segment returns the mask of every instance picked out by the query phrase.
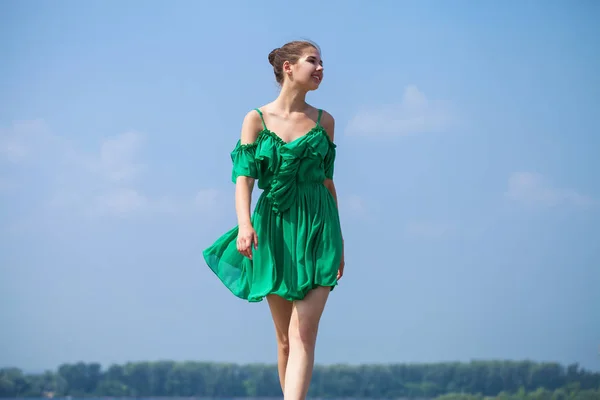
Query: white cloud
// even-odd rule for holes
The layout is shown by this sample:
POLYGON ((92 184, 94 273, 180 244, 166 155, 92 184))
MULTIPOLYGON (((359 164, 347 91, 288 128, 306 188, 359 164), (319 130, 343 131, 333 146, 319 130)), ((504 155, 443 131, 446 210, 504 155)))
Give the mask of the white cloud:
POLYGON ((364 200, 360 197, 356 195, 350 195, 344 198, 345 203, 344 204, 346 209, 351 212, 356 213, 362 213, 366 211, 366 205, 364 200))
POLYGON ((31 186, 42 187, 48 190, 46 198, 42 198, 44 210, 68 210, 72 213, 90 217, 115 216, 120 217, 152 213, 213 213, 220 205, 218 192, 214 190, 200 191, 204 198, 201 208, 198 204, 199 195, 175 196, 164 195, 152 196, 143 193, 140 181, 147 168, 141 160, 140 154, 145 140, 144 135, 138 132, 129 132, 106 138, 100 143, 96 151, 87 152, 73 145, 63 138, 50 132, 41 121, 16 123, 9 129, 0 131, 0 158, 13 164, 13 169, 24 165, 37 167, 37 175, 29 182, 31 186))
POLYGON ((0 145, 0 153, 6 158, 10 161, 16 162, 26 156, 26 151, 24 147, 19 143, 9 139, 10 138, 6 138, 0 145))
POLYGON ((594 203, 593 199, 574 190, 569 188, 561 188, 553 187, 541 174, 530 172, 516 172, 509 177, 508 184, 508 188, 505 194, 507 198, 511 200, 531 205, 555 206, 562 205, 587 206, 594 203))
POLYGON ((455 117, 447 105, 439 101, 430 101, 414 84, 406 87, 401 100, 398 104, 374 107, 359 111, 350 121, 346 129, 347 135, 362 136, 398 136, 431 132, 441 132, 445 130, 455 122, 455 117))
POLYGON ((53 139, 48 133, 45 125, 42 121, 36 120, 30 121, 19 121, 14 123, 10 128, 6 129, 0 128, 0 158, 12 163, 19 163, 27 159, 35 156, 41 148, 47 147, 53 139))
POLYGON ((110 214, 114 214, 118 215, 129 214, 136 211, 141 211, 147 209, 149 205, 149 199, 145 196, 140 194, 136 189, 130 188, 123 188, 114 190, 101 194, 95 198, 95 205, 100 213, 104 212, 110 214))
POLYGON ((195 205, 201 209, 206 209, 210 210, 218 207, 222 200, 219 195, 221 195, 219 191, 215 189, 205 189, 207 190, 202 190, 197 193, 195 199, 195 205))
POLYGON ((117 182, 121 181, 125 181, 133 179, 143 171, 143 165, 136 160, 137 154, 142 144, 143 137, 140 133, 134 132, 127 132, 116 137, 106 139, 102 144, 97 166, 106 179, 117 182))
POLYGON ((358 195, 353 194, 343 195, 338 194, 338 202, 340 210, 340 214, 346 215, 351 217, 368 218, 369 216, 367 204, 363 198, 358 195))

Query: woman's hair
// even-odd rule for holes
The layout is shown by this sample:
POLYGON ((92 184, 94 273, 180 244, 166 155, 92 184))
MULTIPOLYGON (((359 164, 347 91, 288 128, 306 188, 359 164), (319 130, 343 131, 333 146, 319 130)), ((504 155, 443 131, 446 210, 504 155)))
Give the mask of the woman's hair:
POLYGON ((306 40, 299 40, 286 43, 284 46, 275 49, 270 52, 268 56, 269 63, 273 66, 275 77, 278 83, 282 85, 284 80, 283 65, 285 61, 289 61, 291 64, 295 64, 303 54, 304 50, 309 47, 313 47, 318 51, 320 51, 319 47, 313 42, 306 40))

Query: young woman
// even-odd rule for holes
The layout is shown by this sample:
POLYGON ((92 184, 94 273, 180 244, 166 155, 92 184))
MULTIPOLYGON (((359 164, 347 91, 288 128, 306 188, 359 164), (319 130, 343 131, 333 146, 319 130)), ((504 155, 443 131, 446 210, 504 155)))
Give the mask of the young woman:
POLYGON ((208 266, 234 295, 251 302, 267 299, 274 323, 278 348, 278 371, 285 400, 305 399, 313 371, 315 347, 319 322, 328 297, 344 272, 344 253, 333 174, 336 149, 334 142, 334 118, 327 112, 310 106, 306 101, 307 92, 318 89, 323 79, 323 65, 319 48, 310 42, 294 41, 272 51, 268 57, 281 90, 279 96, 272 102, 249 112, 243 120, 240 139, 231 154, 233 165, 232 180, 236 185, 235 200, 238 225, 222 236, 203 253, 208 266), (257 201, 254 213, 250 212, 251 194, 256 180, 263 192, 257 201))

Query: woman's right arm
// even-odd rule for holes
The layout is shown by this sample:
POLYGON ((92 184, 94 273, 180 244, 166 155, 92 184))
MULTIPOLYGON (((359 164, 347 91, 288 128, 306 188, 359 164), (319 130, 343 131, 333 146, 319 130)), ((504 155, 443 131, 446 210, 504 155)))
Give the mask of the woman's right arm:
MULTIPOLYGON (((238 251, 250 259, 252 258, 252 244, 255 248, 259 245, 257 235, 251 223, 251 213, 250 209, 251 201, 251 196, 254 185, 254 178, 246 176, 238 176, 236 180, 235 203, 239 230, 237 244, 238 251)), ((244 118, 241 131, 241 144, 250 144, 255 142, 262 127, 262 122, 259 115, 256 111, 251 111, 244 118)))

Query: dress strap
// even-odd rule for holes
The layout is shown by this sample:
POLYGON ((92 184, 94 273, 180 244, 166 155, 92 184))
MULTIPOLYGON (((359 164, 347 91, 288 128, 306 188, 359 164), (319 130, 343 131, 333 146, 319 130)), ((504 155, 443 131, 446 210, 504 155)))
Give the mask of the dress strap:
POLYGON ((317 126, 321 124, 320 123, 323 109, 322 111, 322 109, 318 109, 318 113, 317 126))
POLYGON ((260 116, 262 123, 264 129, 266 130, 267 128, 263 117, 263 113, 261 112, 259 108, 255 108, 255 109, 258 113, 260 116))

